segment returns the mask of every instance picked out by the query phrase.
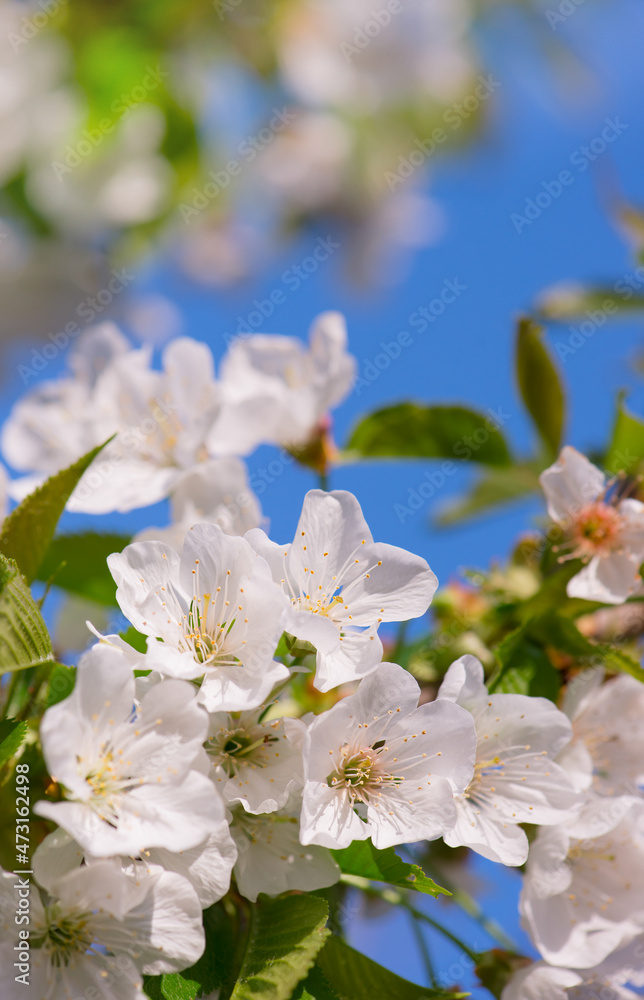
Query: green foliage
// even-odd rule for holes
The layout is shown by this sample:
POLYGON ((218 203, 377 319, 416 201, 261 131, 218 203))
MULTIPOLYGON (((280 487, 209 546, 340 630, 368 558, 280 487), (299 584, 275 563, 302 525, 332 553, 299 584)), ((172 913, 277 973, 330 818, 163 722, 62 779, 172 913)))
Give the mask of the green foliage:
POLYGON ((0 554, 0 672, 5 671, 21 670, 54 661, 54 656, 49 635, 40 611, 33 599, 26 583, 14 563, 0 554))
POLYGON ((576 666, 604 666, 609 671, 627 673, 644 683, 644 670, 639 664, 620 649, 612 645, 593 643, 581 633, 572 619, 561 614, 553 608, 541 613, 530 618, 503 639, 494 652, 499 666, 487 685, 491 692, 508 692, 542 696, 556 702, 562 679, 561 674, 553 665, 547 650, 551 649, 570 658, 576 666))
POLYGON ((452 405, 427 406, 410 403, 403 403, 377 410, 363 418, 353 430, 346 447, 348 457, 359 456, 363 458, 381 457, 398 458, 441 458, 472 461, 491 466, 509 466, 512 460, 506 441, 496 425, 494 417, 462 406, 452 405))
POLYGON ((0 721, 0 768, 4 767, 7 763, 16 753, 22 744, 26 735, 28 727, 26 723, 13 719, 7 718, 0 721))
POLYGON ((617 401, 616 411, 611 440, 605 460, 606 467, 612 475, 622 472, 629 474, 635 474, 639 469, 644 458, 644 422, 632 414, 625 408, 623 395, 619 394, 617 401))
POLYGON ((324 899, 312 895, 293 895, 272 899, 262 895, 253 909, 249 938, 239 974, 229 1000, 289 1000, 297 984, 306 976, 329 933, 325 926, 328 916, 328 908, 324 899))
POLYGON ((508 468, 498 468, 486 470, 476 482, 467 495, 455 501, 451 501, 441 511, 436 519, 438 523, 445 526, 457 524, 475 517, 492 512, 496 508, 509 502, 523 499, 539 489, 538 473, 535 467, 528 464, 518 465, 508 468))
POLYGON ((56 664, 53 668, 49 676, 49 681, 47 693, 47 707, 54 705, 65 699, 72 693, 75 684, 76 668, 60 664, 56 664))
MULTIPOLYGON (((459 997, 466 997, 466 993, 456 993, 422 987, 394 974, 344 943, 339 937, 332 935, 318 957, 317 964, 332 987, 343 1000, 416 1000, 455 1000, 459 997)), ((321 996, 318 1000, 327 1000, 321 996)))
POLYGON ((120 552, 130 541, 130 537, 114 534, 104 535, 92 532, 73 535, 61 535, 53 540, 38 570, 37 579, 49 582, 69 592, 108 606, 116 606, 116 586, 106 562, 108 556, 115 552, 120 552))
POLYGON ((331 986, 319 967, 316 965, 311 970, 308 976, 297 988, 293 995, 293 1000, 344 1000, 331 986))
POLYGON ((370 839, 363 841, 355 841, 348 847, 342 850, 336 850, 332 852, 343 873, 414 890, 437 897, 441 894, 452 895, 448 891, 435 883, 432 879, 425 875, 420 866, 404 862, 397 856, 393 847, 382 850, 375 849, 370 839))
POLYGON ((497 671, 490 680, 488 688, 491 693, 513 693, 545 697, 556 702, 561 684, 561 676, 552 664, 547 654, 541 646, 530 638, 529 623, 508 634, 494 650, 499 667, 497 671))
POLYGON ((516 368, 517 380, 521 396, 549 455, 554 456, 558 451, 561 443, 565 414, 565 395, 558 371, 543 340, 541 329, 531 318, 525 317, 519 320, 517 331, 516 350, 516 368))
POLYGON ((151 1000, 196 1000, 211 993, 226 984, 231 979, 235 950, 235 927, 223 907, 218 903, 203 912, 203 921, 206 940, 204 955, 190 968, 178 973, 144 978, 144 991, 151 1000))
POLYGON ((103 444, 88 453, 71 466, 51 477, 21 503, 4 522, 0 536, 0 552, 14 560, 29 583, 35 579, 52 540, 58 521, 70 497, 83 474, 105 445, 103 444))

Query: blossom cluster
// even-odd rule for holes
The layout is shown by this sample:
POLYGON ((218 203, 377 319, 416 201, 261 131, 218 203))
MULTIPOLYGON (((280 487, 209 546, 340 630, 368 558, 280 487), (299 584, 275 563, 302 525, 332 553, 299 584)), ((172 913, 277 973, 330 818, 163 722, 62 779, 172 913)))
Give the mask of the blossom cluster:
MULTIPOLYGON (((623 999, 640 982, 644 944, 644 734, 644 687, 631 676, 606 677, 601 666, 579 673, 569 682, 560 708, 547 698, 487 689, 483 664, 470 653, 455 660, 430 695, 402 665, 386 661, 380 626, 426 615, 439 582, 424 558, 373 538, 356 496, 346 491, 309 490, 290 543, 271 540, 241 459, 261 443, 272 442, 316 463, 329 460, 328 412, 348 391, 354 372, 341 316, 327 312, 314 324, 309 351, 290 338, 252 336, 231 346, 216 380, 210 350, 187 338, 170 343, 157 372, 146 349, 132 349, 116 329, 106 324, 82 338, 70 360, 71 375, 42 385, 17 404, 2 434, 6 459, 30 475, 5 487, 13 498, 115 434, 100 458, 107 470, 94 485, 91 466, 69 503, 73 510, 129 510, 171 495, 173 524, 149 529, 108 559, 119 608, 140 642, 90 629, 97 640, 79 659, 73 693, 45 711, 38 735, 51 784, 34 810, 52 829, 33 855, 33 873, 40 890, 32 911, 31 978, 38 996, 75 998, 91 988, 104 1000, 143 1000, 143 976, 183 970, 198 961, 206 945, 201 913, 233 889, 244 899, 331 887, 341 878, 340 851, 369 838, 377 850, 438 838, 506 866, 526 866, 520 904, 523 922, 542 960, 520 970, 505 987, 502 1000, 541 1000, 594 995, 582 990, 602 985, 623 999), (308 670, 321 712, 303 714, 289 697, 291 686, 308 670)), ((644 508, 570 447, 542 477, 550 514, 570 534, 571 550, 559 559, 582 559, 582 567, 568 584, 568 596, 617 605, 640 587, 639 566, 644 556, 644 508)), ((8 1000, 23 995, 13 972, 12 873, 0 879, 0 984, 8 1000)))

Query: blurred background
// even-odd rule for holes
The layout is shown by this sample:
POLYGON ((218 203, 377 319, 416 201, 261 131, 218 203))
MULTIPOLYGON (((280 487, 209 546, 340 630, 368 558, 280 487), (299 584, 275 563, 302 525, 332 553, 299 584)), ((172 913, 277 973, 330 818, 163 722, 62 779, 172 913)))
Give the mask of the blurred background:
MULTIPOLYGON (((642 104, 644 9, 638 0, 304 0, 83 0, 39 0, 35 3, 1 1, 0 13, 0 421, 26 389, 65 370, 69 339, 95 320, 114 319, 133 339, 160 347, 180 333, 208 342, 218 360, 239 332, 272 332, 304 337, 314 316, 327 308, 344 311, 360 376, 352 394, 335 415, 334 438, 343 445, 359 417, 392 402, 461 403, 494 413, 517 457, 533 454, 536 436, 519 398, 513 369, 516 316, 529 313, 540 319, 567 394, 566 441, 587 452, 602 451, 614 422, 616 391, 626 390, 631 411, 644 413, 642 323, 644 269, 638 267, 644 236, 644 108, 642 104), (608 293, 617 307, 608 314, 599 305, 608 293)), ((465 462, 445 477, 417 510, 409 509, 409 497, 438 465, 411 459, 383 467, 383 462, 347 462, 333 469, 331 486, 356 492, 375 537, 424 554, 444 585, 465 569, 506 558, 517 537, 543 510, 531 475, 518 485, 495 473, 472 495, 481 473, 465 462)), ((276 541, 290 538, 305 489, 317 485, 314 475, 264 448, 252 455, 249 468, 276 541)), ((404 917, 375 912, 351 926, 355 945, 410 978, 423 979, 423 965, 404 917)), ((518 874, 477 859, 461 874, 527 953, 531 951, 517 926, 518 874)), ((163 521, 163 510, 104 517, 100 528, 131 532, 163 521)), ((494 944, 480 924, 454 909, 444 915, 478 951, 494 944)), ((437 966, 466 987, 474 981, 471 969, 449 970, 459 953, 429 936, 437 966)), ((67 527, 97 527, 94 517, 65 515, 67 527)))

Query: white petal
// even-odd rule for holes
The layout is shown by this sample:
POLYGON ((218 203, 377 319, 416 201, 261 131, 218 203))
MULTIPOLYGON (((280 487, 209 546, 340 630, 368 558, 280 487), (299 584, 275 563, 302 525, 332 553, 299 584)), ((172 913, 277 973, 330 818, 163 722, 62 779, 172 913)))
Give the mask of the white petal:
POLYGON ((484 673, 483 666, 477 658, 468 654, 461 657, 452 663, 445 675, 438 691, 437 699, 445 699, 457 703, 469 711, 473 712, 483 705, 487 695, 487 689, 484 682, 484 673))
POLYGON ((303 794, 300 831, 300 840, 303 845, 316 844, 324 847, 341 849, 347 847, 355 840, 363 840, 369 837, 370 831, 367 825, 361 821, 354 811, 347 795, 340 790, 331 789, 326 784, 311 781, 306 783, 303 794))
POLYGON ((639 575, 639 560, 629 555, 617 553, 604 557, 596 556, 575 576, 567 584, 567 596, 616 605, 624 603, 635 591, 641 582, 639 575))
POLYGON ((593 501, 603 492, 605 481, 604 474, 584 456, 573 447, 567 446, 562 449, 557 461, 540 475, 540 481, 546 497, 549 515, 553 520, 565 523, 585 504, 593 501))

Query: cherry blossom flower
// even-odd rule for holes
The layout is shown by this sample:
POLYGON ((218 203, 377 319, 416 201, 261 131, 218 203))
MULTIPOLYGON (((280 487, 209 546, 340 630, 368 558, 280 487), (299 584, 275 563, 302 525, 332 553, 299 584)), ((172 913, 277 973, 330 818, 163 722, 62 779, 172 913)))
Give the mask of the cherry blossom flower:
POLYGON ((301 801, 293 795, 286 806, 278 812, 251 814, 238 805, 234 810, 230 830, 238 850, 238 859, 233 870, 239 893, 254 902, 260 893, 275 895, 291 890, 312 891, 335 884, 340 878, 340 869, 330 852, 322 846, 301 846, 298 831, 301 801))
POLYGON ((267 699, 274 686, 289 677, 288 669, 272 659, 282 630, 282 617, 286 602, 281 590, 273 584, 269 569, 245 539, 228 535, 216 524, 197 524, 188 532, 181 557, 171 546, 155 541, 134 543, 108 558, 108 565, 118 585, 117 600, 127 619, 148 638, 148 665, 163 674, 186 679, 203 678, 198 697, 209 711, 241 711, 258 706, 267 699))
POLYGON ((611 604, 622 604, 641 584, 639 568, 644 558, 644 504, 632 498, 620 498, 620 493, 598 468, 574 448, 567 446, 562 451, 557 461, 540 475, 540 479, 546 498, 550 517, 570 533, 571 549, 562 559, 582 558, 586 566, 567 583, 568 596, 611 604))
POLYGON ((195 523, 208 522, 219 524, 223 531, 231 535, 244 535, 246 531, 261 525, 262 519, 260 504, 248 481, 246 466, 240 459, 229 457, 205 460, 184 476, 170 498, 172 524, 165 528, 149 528, 137 534, 135 541, 160 540, 180 551, 188 531, 195 523))
POLYGON ((86 653, 79 665, 73 694, 45 712, 40 729, 45 760, 52 778, 61 785, 67 801, 35 803, 34 812, 53 820, 70 833, 84 849, 95 856, 136 855, 144 849, 159 845, 177 851, 192 847, 204 840, 224 815, 223 801, 208 778, 197 769, 209 721, 191 685, 171 679, 152 686, 138 702, 135 696, 135 681, 126 656, 114 647, 100 642, 86 653))
POLYGON ((438 693, 438 700, 454 702, 471 712, 476 727, 477 745, 474 777, 462 794, 456 795, 457 823, 443 838, 452 847, 465 845, 488 859, 508 865, 523 865, 528 855, 528 839, 519 823, 557 824, 570 817, 579 799, 566 772, 552 760, 571 738, 570 721, 548 699, 514 694, 488 694, 482 665, 474 656, 467 655, 452 663, 438 693))
MULTIPOLYGON (((87 866, 73 868, 46 883, 47 894, 42 900, 35 884, 31 884, 30 903, 28 983, 34 995, 45 1000, 74 1000, 81 996, 99 997, 103 1000, 144 1000, 142 973, 154 975, 174 972, 192 965, 202 954, 205 943, 199 899, 186 879, 158 868, 149 873, 139 870, 136 878, 127 875, 116 860, 104 860, 87 866)), ((24 982, 17 982, 15 966, 18 930, 13 920, 16 906, 15 875, 4 871, 0 880, 0 986, 3 1000, 18 1000, 25 995, 24 982)))
POLYGON ((114 326, 106 323, 83 334, 70 358, 71 375, 36 387, 17 403, 3 429, 2 445, 7 461, 17 469, 36 473, 12 484, 12 494, 19 499, 40 483, 43 477, 65 467, 116 433, 118 437, 102 451, 99 462, 84 474, 69 503, 69 510, 98 514, 114 510, 125 511, 154 503, 169 495, 192 468, 209 457, 205 440, 219 412, 220 394, 214 375, 214 363, 209 347, 189 338, 177 338, 164 349, 161 372, 150 369, 151 353, 148 349, 134 350, 114 326))
POLYGON ((618 797, 613 802, 612 814, 594 814, 592 823, 574 821, 558 826, 541 828, 531 848, 520 903, 523 921, 536 947, 549 963, 574 968, 590 968, 604 961, 613 951, 630 943, 644 931, 644 898, 641 891, 644 880, 644 814, 639 803, 633 805, 618 797))
POLYGON ((544 962, 537 962, 517 972, 503 990, 500 1000, 636 1000, 642 994, 629 989, 628 985, 635 987, 644 986, 644 938, 640 938, 628 946, 611 955, 599 965, 592 968, 575 970, 551 966, 544 962))
POLYGON ((453 789, 463 792, 472 779, 475 751, 475 731, 470 713, 446 700, 418 706, 420 689, 412 676, 396 664, 385 663, 361 682, 357 692, 315 718, 304 737, 304 787, 300 837, 303 843, 343 849, 353 841, 370 837, 377 848, 442 836, 453 827, 456 817, 453 789))
POLYGON ((211 776, 219 791, 228 802, 238 801, 251 813, 272 812, 284 806, 292 789, 303 782, 301 748, 305 726, 300 720, 281 718, 263 722, 261 719, 264 709, 238 713, 216 713, 211 715, 209 733, 205 747, 212 765, 211 776))
POLYGON ((220 366, 223 407, 221 419, 215 426, 209 440, 210 450, 219 455, 225 447, 236 454, 246 455, 264 442, 290 447, 302 447, 314 436, 326 414, 348 395, 355 374, 355 359, 346 352, 347 337, 344 319, 339 313, 328 312, 320 315, 312 325, 308 351, 298 338, 259 334, 240 337, 232 342, 220 366))
MULTIPOLYGON (((180 875, 190 883, 197 894, 201 907, 205 909, 223 897, 229 891, 232 869, 237 858, 237 850, 230 834, 228 818, 212 823, 212 831, 205 841, 191 848, 175 852, 160 846, 140 851, 137 857, 120 856, 120 862, 123 869, 136 875, 142 869, 148 874, 161 869, 180 875)), ((94 864, 102 860, 85 851, 65 830, 58 828, 37 847, 32 860, 34 875, 39 884, 47 885, 67 872, 79 867, 83 863, 94 864)))
POLYGON ((584 671, 569 682, 565 693, 562 708, 571 720, 573 740, 559 755, 558 762, 566 770, 576 787, 590 796, 636 796, 641 793, 644 780, 644 733, 642 729, 644 714, 644 685, 630 676, 620 675, 603 684, 604 672, 600 667, 584 671))
POLYGON ((280 584, 290 601, 284 617, 284 629, 317 648, 315 686, 322 691, 359 679, 375 669, 382 657, 382 646, 376 634, 380 623, 404 620, 422 615, 428 608, 437 586, 437 579, 425 560, 398 547, 374 542, 357 499, 349 492, 312 490, 306 494, 293 544, 280 545, 271 541, 261 529, 252 529, 246 536, 256 550, 269 563, 275 582, 280 584))

